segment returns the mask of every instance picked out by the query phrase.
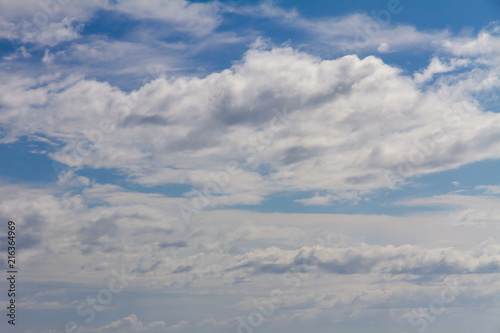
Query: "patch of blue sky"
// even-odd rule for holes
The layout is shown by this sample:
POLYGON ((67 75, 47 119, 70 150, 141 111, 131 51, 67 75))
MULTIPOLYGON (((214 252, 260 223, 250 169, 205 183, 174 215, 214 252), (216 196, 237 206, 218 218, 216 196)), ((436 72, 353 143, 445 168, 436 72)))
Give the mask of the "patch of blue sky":
POLYGON ((84 27, 81 32, 81 36, 92 36, 96 35, 108 38, 114 40, 126 40, 131 32, 135 31, 145 25, 144 20, 134 20, 131 16, 113 11, 107 10, 98 10, 90 20, 86 22, 84 27))
POLYGON ((2 58, 10 55, 16 52, 17 52, 18 48, 19 48, 20 44, 13 40, 5 38, 0 38, 0 58, 2 58))
POLYGON ((45 183, 57 180, 57 176, 52 167, 53 161, 45 154, 51 147, 48 143, 28 140, 26 137, 22 137, 18 142, 6 144, 0 144, 0 155, 1 159, 0 166, 0 177, 7 179, 12 182, 38 182, 45 183))
MULTIPOLYGON (((398 68, 402 70, 401 74, 412 77, 414 73, 423 69, 427 67, 433 54, 432 50, 416 49, 409 52, 400 52, 378 53, 373 54, 382 59, 387 65, 398 68)), ((367 55, 361 56, 363 57, 367 55)))

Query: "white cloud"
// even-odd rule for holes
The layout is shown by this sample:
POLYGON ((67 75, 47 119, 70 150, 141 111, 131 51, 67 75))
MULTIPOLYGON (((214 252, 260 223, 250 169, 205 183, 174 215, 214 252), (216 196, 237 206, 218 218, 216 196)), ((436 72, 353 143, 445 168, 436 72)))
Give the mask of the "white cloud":
POLYGON ((22 44, 27 43, 34 43, 41 45, 53 46, 65 41, 70 41, 79 37, 78 31, 82 28, 81 23, 90 18, 95 9, 96 1, 88 1, 84 3, 73 2, 64 4, 54 1, 46 1, 23 0, 14 2, 8 1, 0 1, 0 10, 2 14, 3 25, 5 28, 1 34, 3 37, 18 41, 22 44))
POLYGON ((318 206, 332 204, 330 203, 334 200, 332 195, 326 195, 322 196, 317 193, 316 192, 314 196, 313 197, 305 199, 299 199, 295 201, 304 204, 302 205, 311 206, 318 206))
POLYGON ((42 58, 42 62, 48 65, 52 64, 54 59, 54 55, 50 53, 50 52, 47 48, 45 51, 44 57, 42 58))
POLYGON ((492 22, 487 26, 475 37, 465 37, 451 38, 442 42, 442 47, 453 54, 459 56, 471 56, 494 55, 498 56, 500 48, 500 39, 498 38, 500 34, 500 26, 498 22, 492 22))
POLYGON ((37 80, 14 77, 2 83, 4 111, 0 117, 2 124, 17 123, 18 132, 13 131, 2 140, 11 142, 17 136, 39 133, 67 143, 66 147, 51 154, 56 161, 74 166, 117 168, 127 173, 132 181, 148 186, 173 182, 184 183, 223 197, 211 196, 211 205, 244 203, 255 204, 271 193, 282 191, 327 191, 337 199, 360 196, 383 187, 390 187, 388 176, 402 179, 449 169, 486 159, 500 158, 497 136, 500 118, 498 114, 485 112, 467 96, 468 89, 476 89, 471 78, 451 77, 438 83, 435 90, 420 90, 409 77, 402 75, 399 69, 386 65, 379 58, 348 56, 333 60, 324 60, 287 48, 274 48, 270 50, 249 50, 242 61, 230 69, 201 78, 185 77, 175 79, 159 78, 131 93, 126 93, 106 83, 84 80, 73 83, 58 83, 47 78, 48 85, 40 86, 37 80), (212 181, 210 173, 223 172, 230 161, 236 161, 239 174, 232 175, 227 185, 206 188, 212 181), (286 115, 276 116, 274 109, 286 115))
POLYGON ((65 17, 62 21, 58 22, 51 22, 45 27, 37 33, 32 34, 23 36, 23 42, 27 42, 36 43, 41 45, 54 46, 62 42, 70 41, 79 38, 79 32, 82 28, 82 25, 76 23, 72 20, 65 17))
MULTIPOLYGON (((472 196, 468 195, 448 194, 442 195, 437 195, 430 197, 413 199, 409 200, 403 201, 398 202, 399 205, 414 206, 419 205, 436 205, 455 206, 459 206, 473 208, 480 208, 485 209, 495 207, 499 199, 495 197, 485 196, 472 196)), ((476 187, 476 189, 485 189, 485 187, 476 187)))
POLYGON ((443 73, 449 72, 462 67, 466 66, 470 64, 470 60, 466 59, 451 59, 447 62, 443 63, 439 58, 433 57, 428 67, 424 69, 421 73, 415 73, 414 76, 416 82, 421 83, 428 81, 433 79, 434 74, 443 73))
POLYGON ((489 194, 493 195, 500 194, 500 186, 498 185, 479 185, 481 186, 477 186, 473 189, 485 191, 484 192, 485 194, 489 194))
POLYGON ((181 321, 167 328, 168 331, 175 331, 180 329, 185 326, 189 324, 187 321, 181 321))
POLYGON ((338 202, 348 201, 352 203, 357 203, 361 198, 357 192, 349 191, 345 191, 336 195, 332 194, 322 195, 315 193, 314 197, 309 198, 294 200, 306 206, 318 206, 329 205, 333 203, 338 202))
POLYGON ((419 31, 410 26, 400 25, 382 25, 371 17, 363 14, 352 14, 354 15, 338 18, 330 18, 318 21, 320 22, 304 19, 299 22, 300 26, 305 29, 320 42, 335 48, 345 54, 354 53, 360 53, 364 54, 376 51, 383 53, 387 52, 390 44, 391 51, 405 51, 418 45, 423 48, 432 49, 432 44, 449 36, 449 32, 445 31, 427 32, 419 31))
POLYGON ((381 53, 385 53, 389 52, 390 48, 389 49, 389 44, 384 42, 385 43, 381 43, 377 49, 377 51, 381 53))

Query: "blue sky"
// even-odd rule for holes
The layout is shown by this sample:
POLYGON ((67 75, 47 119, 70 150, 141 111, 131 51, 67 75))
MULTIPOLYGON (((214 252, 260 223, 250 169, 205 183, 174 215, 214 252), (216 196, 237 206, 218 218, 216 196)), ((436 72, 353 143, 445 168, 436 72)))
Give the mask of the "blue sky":
POLYGON ((24 1, 0 3, 0 218, 18 223, 22 281, 19 299, 19 324, 14 328, 2 321, 2 331, 23 332, 319 332, 442 332, 498 331, 500 264, 499 250, 500 140, 500 3, 496 1, 425 1, 421 0, 333 1, 176 1, 24 1), (120 291, 109 286, 125 280, 120 291))

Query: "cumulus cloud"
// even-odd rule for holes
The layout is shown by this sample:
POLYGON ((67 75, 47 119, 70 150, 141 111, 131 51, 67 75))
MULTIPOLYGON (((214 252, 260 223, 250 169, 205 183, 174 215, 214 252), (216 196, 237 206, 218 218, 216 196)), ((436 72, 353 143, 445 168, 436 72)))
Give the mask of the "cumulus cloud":
MULTIPOLYGON (((400 183, 411 177, 445 170, 486 159, 500 157, 497 136, 500 119, 498 114, 483 111, 476 102, 456 92, 472 87, 471 79, 454 78, 446 84, 440 81, 436 91, 419 89, 411 78, 405 76, 397 69, 372 56, 360 59, 356 56, 348 56, 333 60, 325 60, 288 48, 273 48, 269 50, 249 50, 241 62, 230 69, 201 78, 186 77, 174 79, 159 78, 130 93, 126 93, 106 83, 84 80, 62 83, 46 77, 46 85, 38 86, 40 80, 13 78, 2 83, 4 109, 0 121, 5 124, 16 122, 18 131, 5 136, 2 142, 10 142, 20 135, 40 133, 66 144, 49 155, 55 160, 73 167, 117 168, 129 175, 132 181, 149 186, 171 183, 186 183, 209 193, 212 206, 241 203, 254 204, 276 191, 329 191, 329 201, 345 198, 355 198, 380 188, 394 186, 393 179, 400 183), (234 171, 224 185, 213 184, 210 173, 225 172, 229 163, 234 171), (34 113, 34 107, 44 111, 34 113)), ((196 196, 196 191, 186 195, 196 196)))

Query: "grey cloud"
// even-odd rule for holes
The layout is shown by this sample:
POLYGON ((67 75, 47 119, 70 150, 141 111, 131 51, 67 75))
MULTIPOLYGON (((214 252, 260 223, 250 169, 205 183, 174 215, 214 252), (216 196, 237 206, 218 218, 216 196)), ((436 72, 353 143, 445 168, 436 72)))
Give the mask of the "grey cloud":
POLYGON ((114 246, 108 247, 106 242, 101 238, 105 237, 114 238, 116 235, 119 228, 114 221, 116 218, 115 214, 112 216, 95 222, 90 226, 83 227, 79 230, 78 234, 80 238, 81 245, 83 246, 82 250, 81 250, 83 254, 89 254, 100 249, 107 252, 118 250, 118 247, 114 246))
POLYGON ((168 124, 168 120, 161 116, 157 115, 145 116, 135 115, 131 115, 124 119, 122 123, 122 127, 146 126, 148 125, 161 126, 163 126, 168 124))
POLYGON ((155 271, 162 262, 163 261, 159 260, 157 261, 148 267, 137 267, 132 270, 131 269, 131 273, 137 273, 143 275, 147 273, 155 271))
POLYGON ((316 154, 315 150, 311 149, 307 149, 303 147, 297 146, 299 147, 294 147, 290 148, 284 152, 284 156, 281 161, 283 164, 287 165, 299 162, 303 160, 307 159, 316 155, 316 154))
POLYGON ((140 230, 134 232, 134 235, 142 235, 146 233, 157 234, 163 234, 168 235, 173 233, 173 231, 172 229, 156 227, 153 228, 149 227, 145 227, 140 230))
POLYGON ((257 264, 255 268, 254 267, 255 271, 262 273, 281 274, 282 274, 288 271, 292 268, 292 265, 288 265, 270 264, 257 264))
POLYGON ((175 241, 173 242, 162 242, 158 244, 159 248, 163 249, 171 247, 180 247, 178 248, 186 247, 188 246, 186 241, 175 241))
MULTIPOLYGON (((257 96, 252 100, 250 104, 239 104, 238 100, 241 96, 233 96, 227 95, 218 101, 215 101, 214 106, 216 110, 214 117, 211 122, 211 127, 224 125, 228 126, 239 125, 246 125, 257 126, 262 123, 269 122, 275 115, 272 110, 295 110, 302 104, 298 98, 293 96, 280 96, 279 92, 274 90, 264 89, 263 91, 259 91, 257 96)), ((280 89, 283 87, 274 87, 280 89)))
POLYGON ((366 274, 374 272, 379 272, 391 275, 413 275, 427 278, 434 275, 473 274, 489 274, 500 273, 500 256, 491 256, 488 261, 479 265, 475 264, 477 259, 469 255, 461 254, 455 250, 429 249, 424 250, 416 247, 401 247, 397 248, 372 246, 367 248, 341 248, 330 249, 329 257, 318 259, 311 248, 302 248, 289 262, 265 262, 269 259, 253 259, 235 266, 229 270, 250 269, 251 275, 264 273, 275 274, 292 273, 306 271, 314 267, 326 273, 337 274, 366 274), (459 256, 460 260, 450 259, 459 256))
POLYGON ((371 272, 376 265, 378 261, 372 258, 367 258, 361 255, 358 255, 348 259, 346 262, 336 260, 331 262, 321 263, 318 266, 328 273, 343 274, 358 274, 367 273, 371 272))
MULTIPOLYGON (((33 214, 24 218, 23 232, 18 234, 18 247, 22 249, 27 249, 34 248, 42 242, 42 234, 43 226, 45 225, 44 221, 44 217, 38 214, 33 214)), ((4 241, 2 238, 2 242, 4 241)))
POLYGON ((376 176, 374 175, 369 174, 369 175, 360 176, 356 176, 348 177, 346 180, 347 183, 354 184, 364 184, 372 180, 376 179, 376 176))
POLYGON ((174 274, 189 272, 193 270, 193 266, 189 265, 185 266, 179 266, 171 272, 174 274))
POLYGON ((455 265, 446 261, 446 257, 439 260, 439 261, 427 263, 423 263, 414 267, 406 267, 398 269, 391 269, 390 273, 395 275, 398 274, 408 274, 424 276, 435 275, 442 275, 463 274, 468 272, 468 269, 466 267, 459 265, 455 265))
POLYGON ((189 150, 199 150, 204 148, 217 146, 220 142, 220 135, 214 132, 207 131, 203 130, 196 130, 189 133, 181 139, 174 140, 166 145, 166 150, 169 151, 177 152, 189 150))

